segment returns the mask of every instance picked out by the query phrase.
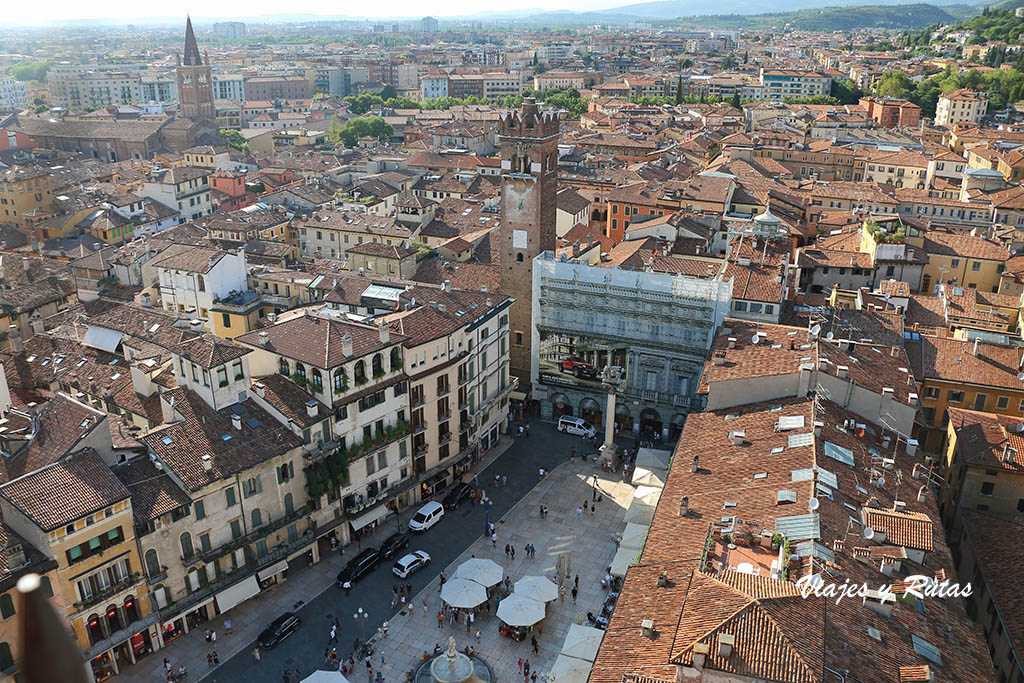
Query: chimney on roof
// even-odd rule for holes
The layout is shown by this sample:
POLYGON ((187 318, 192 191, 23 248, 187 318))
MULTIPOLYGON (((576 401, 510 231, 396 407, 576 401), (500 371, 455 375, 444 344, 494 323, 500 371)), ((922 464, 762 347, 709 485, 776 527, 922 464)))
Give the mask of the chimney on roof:
POLYGON ((351 357, 353 353, 353 338, 351 333, 347 332, 341 338, 343 356, 347 357, 351 357))
POLYGON ((656 631, 654 627, 654 623, 652 619, 644 619, 641 623, 642 632, 643 636, 648 638, 652 638, 656 635, 656 631))
POLYGON ((450 279, 447 279, 442 282, 441 287, 442 292, 451 292, 451 283, 450 279))
POLYGON ((707 643, 701 642, 693 644, 693 667, 699 670, 703 668, 709 651, 709 647, 707 643))
POLYGON ((728 339, 727 348, 731 349, 735 349, 737 340, 735 337, 728 337, 728 339))
POLYGON ((734 446, 740 446, 744 444, 745 440, 745 430, 734 430, 729 433, 729 437, 731 440, 734 446))
POLYGON ((380 342, 383 344, 389 343, 390 339, 390 328, 385 320, 380 320, 378 323, 378 329, 380 342))
POLYGON ((723 633, 718 633, 718 642, 719 646, 718 651, 718 657, 723 658, 727 658, 731 655, 735 641, 735 634, 723 633))
POLYGON ((917 500, 920 503, 924 503, 926 499, 927 491, 927 485, 923 485, 918 489, 917 500))
POLYGON ((898 355, 899 351, 899 347, 895 345, 893 345, 890 350, 890 354, 892 357, 896 357, 898 355))
POLYGON ((309 400, 311 401, 307 401, 305 405, 306 407, 307 417, 314 418, 318 416, 318 402, 314 399, 309 400))
POLYGON ((20 328, 16 325, 9 325, 9 334, 10 346, 12 353, 21 353, 24 349, 20 328))
POLYGON ((680 517, 686 517, 688 514, 688 496, 684 496, 680 501, 679 512, 680 517))
POLYGON ((212 471, 212 459, 210 454, 204 454, 202 457, 202 464, 205 471, 212 471))
POLYGON ((261 398, 265 398, 265 386, 262 382, 257 382, 252 385, 254 391, 257 396, 261 398))
POLYGON ((231 419, 232 425, 235 430, 241 431, 242 425, 241 416, 236 414, 232 414, 231 419))
POLYGON ((908 439, 906 443, 906 454, 909 456, 915 456, 919 444, 916 439, 908 439))
POLYGON ((269 333, 265 331, 260 331, 258 334, 260 345, 266 347, 269 343, 269 333))
POLYGON ((840 378, 846 378, 849 368, 845 365, 838 365, 837 368, 837 376, 840 378))
POLYGON ((699 455, 694 455, 691 465, 691 472, 696 474, 699 470, 699 455))

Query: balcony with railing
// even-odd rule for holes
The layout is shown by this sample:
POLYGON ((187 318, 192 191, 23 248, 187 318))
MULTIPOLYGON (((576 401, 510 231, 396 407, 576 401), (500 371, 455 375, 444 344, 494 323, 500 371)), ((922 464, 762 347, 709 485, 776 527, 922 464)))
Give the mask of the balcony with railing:
POLYGON ((128 590, 141 582, 144 575, 140 572, 134 572, 127 577, 111 585, 104 589, 84 598, 80 601, 74 603, 74 607, 76 611, 81 611, 100 603, 123 591, 128 590))
POLYGON ((229 552, 231 552, 267 537, 283 527, 301 518, 310 511, 309 506, 304 506, 275 520, 269 519, 251 532, 209 551, 198 553, 195 557, 205 563, 210 563, 229 552))

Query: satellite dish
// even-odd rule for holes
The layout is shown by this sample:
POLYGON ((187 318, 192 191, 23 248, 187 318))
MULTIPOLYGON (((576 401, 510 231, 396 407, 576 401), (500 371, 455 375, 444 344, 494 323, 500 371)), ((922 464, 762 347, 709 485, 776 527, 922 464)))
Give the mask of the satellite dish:
POLYGON ((817 510, 820 506, 820 501, 816 497, 812 497, 808 502, 808 506, 809 510, 813 511, 817 510))
POLYGON ((820 324, 816 324, 810 329, 810 333, 815 336, 819 335, 821 330, 821 328, 820 324))
POLYGON ((751 343, 755 345, 759 343, 759 335, 755 333, 751 339, 751 343))
POLYGON ((833 331, 829 331, 826 335, 826 338, 830 340, 834 338, 834 333, 833 331))
POLYGON ((891 297, 891 293, 889 293, 887 292, 884 297, 885 301, 887 302, 889 301, 891 297))
POLYGON ((880 488, 884 487, 886 482, 884 477, 879 477, 877 481, 877 486, 880 488))
POLYGON ((863 537, 868 540, 872 540, 875 534, 874 530, 870 527, 865 527, 862 533, 863 537))
POLYGON ((1024 372, 1021 372, 1017 374, 1017 379, 1021 381, 1024 381, 1024 372))

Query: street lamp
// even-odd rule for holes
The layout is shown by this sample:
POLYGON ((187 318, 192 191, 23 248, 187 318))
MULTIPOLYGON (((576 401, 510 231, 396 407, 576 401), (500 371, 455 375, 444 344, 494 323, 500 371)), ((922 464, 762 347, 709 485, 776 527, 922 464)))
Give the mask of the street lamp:
POLYGON ((489 536, 489 527, 490 529, 489 520, 489 511, 491 507, 492 503, 491 499, 484 494, 481 500, 481 504, 483 505, 485 513, 485 535, 489 536))
POLYGON ((359 607, 353 617, 358 627, 361 640, 365 643, 365 624, 368 619, 368 612, 364 611, 363 608, 359 607))

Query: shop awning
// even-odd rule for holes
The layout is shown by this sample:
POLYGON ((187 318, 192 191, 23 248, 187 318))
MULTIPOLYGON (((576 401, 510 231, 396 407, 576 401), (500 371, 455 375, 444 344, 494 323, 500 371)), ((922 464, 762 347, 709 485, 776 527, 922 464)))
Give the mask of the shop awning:
POLYGON ((387 507, 382 504, 367 512, 351 520, 350 521, 353 530, 357 531, 368 525, 381 519, 388 513, 387 507))
POLYGON ((216 595, 217 604, 220 612, 223 613, 260 592, 259 584, 255 575, 250 576, 216 595))
POLYGON ((95 326, 89 326, 81 341, 81 344, 87 346, 114 353, 122 337, 122 332, 106 328, 95 326))
POLYGON ((521 391, 512 391, 509 395, 510 400, 524 401, 526 400, 527 394, 521 391))
POLYGON ((288 568, 288 561, 284 559, 272 565, 259 571, 257 575, 260 581, 263 581, 288 568))

